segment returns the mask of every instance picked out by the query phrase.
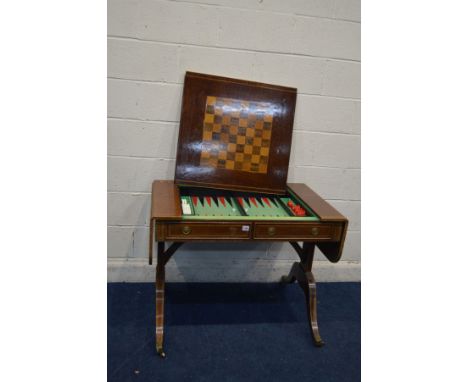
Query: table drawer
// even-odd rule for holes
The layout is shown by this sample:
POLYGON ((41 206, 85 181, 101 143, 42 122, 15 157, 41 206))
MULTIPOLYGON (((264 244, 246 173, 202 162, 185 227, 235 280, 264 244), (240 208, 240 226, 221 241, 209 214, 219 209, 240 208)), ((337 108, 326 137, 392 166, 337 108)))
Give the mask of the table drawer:
POLYGON ((251 234, 251 224, 239 223, 225 223, 218 222, 214 223, 176 223, 167 225, 166 239, 242 239, 249 239, 251 234))
POLYGON ((285 240, 294 239, 325 239, 332 240, 335 236, 335 227, 331 224, 278 224, 273 223, 269 224, 256 224, 254 230, 254 238, 259 239, 287 239, 285 240))

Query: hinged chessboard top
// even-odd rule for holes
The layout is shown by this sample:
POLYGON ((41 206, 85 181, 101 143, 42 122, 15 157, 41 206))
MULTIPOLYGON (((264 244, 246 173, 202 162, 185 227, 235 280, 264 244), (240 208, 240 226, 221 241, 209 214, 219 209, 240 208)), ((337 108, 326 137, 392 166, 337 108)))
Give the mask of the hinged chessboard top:
POLYGON ((296 89, 292 88, 202 74, 187 72, 185 78, 177 154, 175 179, 176 183, 206 187, 275 193, 285 193, 290 152, 296 95, 296 89))

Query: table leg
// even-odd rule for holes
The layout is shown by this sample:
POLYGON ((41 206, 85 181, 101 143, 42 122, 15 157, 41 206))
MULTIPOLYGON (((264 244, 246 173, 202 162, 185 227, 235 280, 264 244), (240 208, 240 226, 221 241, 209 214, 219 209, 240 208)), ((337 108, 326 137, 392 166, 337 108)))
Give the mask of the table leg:
POLYGON ((154 234, 154 220, 152 219, 150 219, 150 223, 149 242, 149 265, 152 265, 153 255, 153 243, 155 239, 154 234))
POLYGON ((163 257, 164 253, 165 243, 163 242, 158 242, 157 249, 158 247, 158 254, 156 270, 156 351, 161 357, 165 357, 165 354, 163 350, 164 322, 164 304, 165 282, 165 261, 163 257))
POLYGON ((304 246, 302 250, 302 261, 294 263, 288 275, 282 277, 282 281, 286 283, 291 283, 297 280, 299 285, 303 291, 305 295, 307 307, 308 318, 314 344, 319 347, 325 345, 321 338, 319 332, 317 320, 317 302, 316 283, 312 273, 312 265, 314 253, 314 244, 310 243, 304 243, 304 246))

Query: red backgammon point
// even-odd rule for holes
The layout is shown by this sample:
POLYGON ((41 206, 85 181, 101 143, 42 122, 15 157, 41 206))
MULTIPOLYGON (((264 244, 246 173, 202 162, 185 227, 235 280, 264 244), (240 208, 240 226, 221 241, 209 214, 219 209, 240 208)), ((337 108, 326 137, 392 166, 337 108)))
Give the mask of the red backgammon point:
POLYGON ((269 200, 267 199, 269 198, 264 197, 262 198, 265 203, 271 208, 271 205, 269 200))

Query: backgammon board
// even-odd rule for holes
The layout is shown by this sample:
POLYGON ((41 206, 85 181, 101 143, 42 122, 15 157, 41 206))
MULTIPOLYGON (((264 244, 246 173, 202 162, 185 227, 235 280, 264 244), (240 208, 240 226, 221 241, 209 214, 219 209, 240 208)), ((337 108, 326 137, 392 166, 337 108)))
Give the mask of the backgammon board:
POLYGON ((214 193, 206 190, 189 189, 181 188, 180 193, 183 217, 186 220, 215 220, 221 217, 225 217, 231 220, 263 220, 276 219, 280 218, 286 221, 316 221, 319 219, 310 208, 292 195, 281 195, 237 193, 218 191, 214 193))
POLYGON ((174 180, 157 180, 153 182, 150 228, 149 263, 152 264, 153 244, 157 243, 156 289, 156 351, 163 357, 165 265, 184 242, 288 241, 299 255, 299 261, 292 264, 290 273, 282 278, 282 282, 298 282, 306 296, 307 310, 313 342, 316 346, 324 345, 317 328, 316 285, 312 272, 315 246, 332 262, 340 261, 349 221, 305 184, 286 183, 289 161, 296 95, 296 89, 286 87, 196 73, 187 72, 185 79, 174 180), (167 249, 166 242, 172 243, 167 249))

